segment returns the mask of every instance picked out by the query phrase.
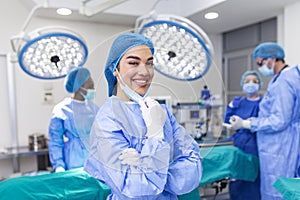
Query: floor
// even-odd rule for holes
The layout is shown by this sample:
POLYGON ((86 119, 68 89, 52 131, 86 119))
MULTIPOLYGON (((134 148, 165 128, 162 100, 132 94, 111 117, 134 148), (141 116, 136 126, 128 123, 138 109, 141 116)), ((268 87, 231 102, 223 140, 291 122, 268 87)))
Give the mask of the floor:
POLYGON ((216 190, 216 188, 212 187, 204 187, 200 188, 199 193, 200 191, 201 200, 230 200, 229 194, 228 191, 228 184, 227 184, 223 186, 225 187, 220 190, 216 190))

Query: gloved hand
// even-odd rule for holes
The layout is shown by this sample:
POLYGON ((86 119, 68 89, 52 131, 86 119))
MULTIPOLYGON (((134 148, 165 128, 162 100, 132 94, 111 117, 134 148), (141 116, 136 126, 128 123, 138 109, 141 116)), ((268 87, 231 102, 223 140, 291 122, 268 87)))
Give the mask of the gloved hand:
POLYGON ((121 163, 125 165, 125 164, 133 166, 138 166, 140 162, 140 156, 138 152, 133 148, 130 148, 123 150, 120 155, 119 158, 121 161, 121 163))
POLYGON ((257 117, 251 117, 247 119, 247 120, 251 121, 257 119, 257 117))
POLYGON ((65 170, 63 167, 59 166, 55 169, 55 172, 64 172, 65 170))
POLYGON ((236 115, 232 115, 234 116, 231 116, 229 121, 232 126, 233 129, 236 130, 243 128, 250 129, 250 121, 248 120, 244 120, 238 116, 236 115))
POLYGON ((147 127, 147 132, 146 136, 149 138, 163 139, 164 138, 163 127, 165 123, 166 117, 166 112, 156 100, 149 98, 151 97, 147 97, 139 102, 141 111, 142 111, 142 115, 145 123, 147 127))

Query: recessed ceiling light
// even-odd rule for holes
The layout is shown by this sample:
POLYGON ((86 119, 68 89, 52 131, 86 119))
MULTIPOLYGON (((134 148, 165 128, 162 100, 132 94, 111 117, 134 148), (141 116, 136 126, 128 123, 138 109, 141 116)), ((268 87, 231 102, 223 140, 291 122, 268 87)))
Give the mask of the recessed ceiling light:
POLYGON ((55 11, 60 15, 68 15, 72 14, 72 11, 70 9, 66 8, 60 8, 55 11))
POLYGON ((219 17, 219 14, 216 12, 209 12, 204 15, 205 19, 215 19, 219 17))

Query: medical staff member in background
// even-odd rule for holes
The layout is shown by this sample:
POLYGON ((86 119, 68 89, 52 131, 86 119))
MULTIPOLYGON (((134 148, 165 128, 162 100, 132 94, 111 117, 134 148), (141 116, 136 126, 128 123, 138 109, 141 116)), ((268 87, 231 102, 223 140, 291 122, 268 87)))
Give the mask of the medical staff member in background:
POLYGON ((55 172, 59 172, 71 169, 84 167, 83 166, 88 154, 87 148, 90 129, 99 107, 91 101, 95 96, 94 82, 88 69, 84 67, 78 67, 73 69, 66 75, 64 85, 67 92, 74 93, 73 98, 69 97, 66 98, 55 106, 53 110, 48 132, 49 134, 49 154, 52 167, 55 172))
POLYGON ((113 193, 107 199, 121 200, 130 199, 161 199, 177 199, 177 195, 188 193, 199 186, 202 173, 202 167, 199 147, 193 138, 176 122, 175 118, 165 105, 161 105, 155 100, 148 97, 154 73, 154 63, 153 59, 154 49, 152 42, 140 34, 126 33, 118 36, 112 44, 105 68, 105 75, 108 83, 109 97, 99 111, 96 117, 91 133, 91 150, 84 169, 92 176, 108 185, 113 193))
POLYGON ((253 55, 255 60, 260 67, 259 70, 264 76, 273 76, 268 85, 267 91, 263 99, 260 104, 258 118, 251 120, 244 120, 237 116, 231 117, 230 122, 235 129, 246 128, 257 133, 257 140, 260 164, 261 186, 261 199, 266 200, 284 199, 272 186, 277 179, 283 177, 299 177, 299 170, 300 134, 300 70, 299 66, 289 67, 285 63, 285 54, 283 48, 275 43, 269 42, 258 45, 255 49, 253 55))
MULTIPOLYGON (((237 96, 228 104, 225 112, 224 121, 225 123, 229 123, 230 117, 236 115, 243 119, 247 119, 258 116, 259 108, 259 104, 262 100, 262 96, 258 93, 261 88, 263 84, 261 77, 257 71, 246 71, 241 78, 240 84, 246 96, 237 96)), ((244 181, 240 180, 231 180, 229 186, 230 200, 243 200, 247 199, 258 200, 260 199, 260 180, 259 175, 255 181, 255 182, 244 181)), ((246 153, 252 154, 258 156, 257 144, 256 139, 256 132, 252 132, 248 129, 242 128, 235 131, 237 132, 228 139, 233 141, 234 145, 246 153)))

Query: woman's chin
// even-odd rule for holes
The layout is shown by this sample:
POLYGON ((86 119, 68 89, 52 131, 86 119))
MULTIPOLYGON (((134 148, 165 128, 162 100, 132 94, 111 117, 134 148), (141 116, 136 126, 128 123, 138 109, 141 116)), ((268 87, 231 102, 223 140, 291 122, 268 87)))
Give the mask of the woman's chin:
POLYGON ((136 92, 136 93, 142 96, 144 96, 146 94, 148 87, 147 89, 145 88, 140 88, 134 92, 136 92))

